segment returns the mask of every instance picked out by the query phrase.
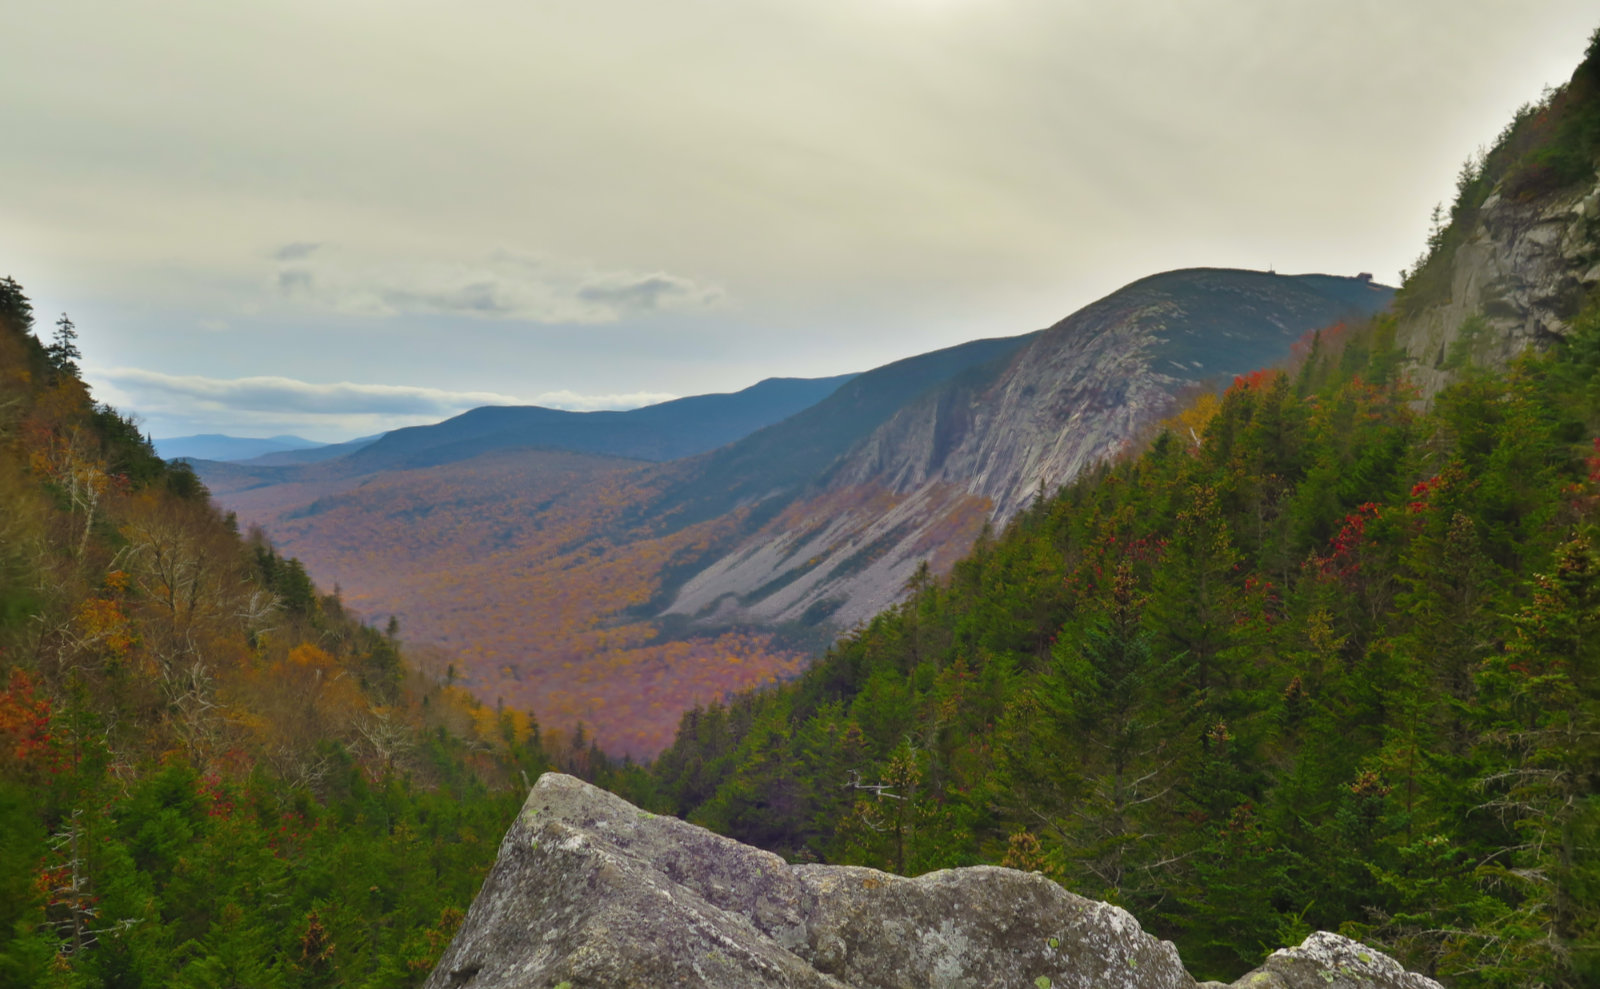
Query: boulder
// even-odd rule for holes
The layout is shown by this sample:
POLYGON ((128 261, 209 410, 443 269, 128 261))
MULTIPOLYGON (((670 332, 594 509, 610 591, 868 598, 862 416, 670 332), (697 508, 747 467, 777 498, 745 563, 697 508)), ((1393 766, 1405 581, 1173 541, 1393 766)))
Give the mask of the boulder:
POLYGON ((1265 964, 1234 983, 1235 989, 1441 989, 1436 981, 1408 971, 1393 959, 1358 942, 1330 932, 1314 932, 1298 947, 1281 949, 1270 955, 1265 964))
MULTIPOLYGON (((1150 936, 1122 909, 1074 895, 1039 874, 992 867, 945 870, 910 879, 860 867, 799 865, 675 819, 653 815, 572 777, 551 773, 540 778, 499 849, 499 857, 457 935, 426 984, 426 989, 636 989, 683 986, 723 989, 879 989, 1013 987, 1020 989, 1193 989, 1172 944, 1150 936)), ((1317 934, 1299 948, 1280 951, 1239 984, 1266 989, 1427 989, 1436 986, 1375 951, 1331 934, 1317 934)))

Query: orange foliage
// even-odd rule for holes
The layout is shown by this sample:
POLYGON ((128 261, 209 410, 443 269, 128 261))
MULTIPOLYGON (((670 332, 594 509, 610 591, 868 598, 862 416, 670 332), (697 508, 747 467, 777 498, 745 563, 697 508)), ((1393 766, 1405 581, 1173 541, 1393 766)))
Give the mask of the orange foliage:
POLYGON ((1251 392, 1262 391, 1272 383, 1282 372, 1269 369, 1259 369, 1235 377, 1228 391, 1244 391, 1251 392))
POLYGON ((56 765, 56 752, 50 733, 52 707, 48 698, 40 695, 33 680, 21 669, 13 667, 6 691, 0 693, 0 753, 5 757, 0 767, 14 770, 44 769, 53 771, 56 765))

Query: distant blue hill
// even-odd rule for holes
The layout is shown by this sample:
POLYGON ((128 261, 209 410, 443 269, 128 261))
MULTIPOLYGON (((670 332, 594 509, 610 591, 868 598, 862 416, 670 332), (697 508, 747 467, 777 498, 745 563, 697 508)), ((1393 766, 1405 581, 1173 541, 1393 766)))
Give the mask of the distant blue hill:
POLYGON ((240 465, 253 466, 295 466, 333 460, 346 456, 372 444, 387 434, 378 433, 339 443, 318 445, 306 448, 298 448, 271 452, 237 461, 240 465))
POLYGON ((842 375, 820 379, 770 378, 735 393, 693 396, 626 411, 573 412, 533 406, 483 406, 436 424, 395 430, 343 459, 349 467, 366 471, 423 467, 464 460, 488 453, 519 449, 547 449, 596 454, 651 461, 670 461, 716 449, 804 410, 827 398, 856 375, 842 375))
POLYGON ((199 434, 187 436, 152 439, 159 456, 169 460, 181 458, 226 461, 237 461, 283 451, 323 447, 327 445, 293 435, 282 435, 265 438, 239 437, 221 434, 199 434))

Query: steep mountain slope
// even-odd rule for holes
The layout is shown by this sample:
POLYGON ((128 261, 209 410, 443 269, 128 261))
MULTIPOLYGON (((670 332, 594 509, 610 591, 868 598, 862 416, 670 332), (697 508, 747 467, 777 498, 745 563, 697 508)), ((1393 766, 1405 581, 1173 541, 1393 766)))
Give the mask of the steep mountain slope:
POLYGON ((971 373, 1014 355, 1028 341, 1026 336, 978 340, 901 360, 862 374, 812 408, 706 456, 685 463, 666 475, 670 483, 660 498, 649 506, 651 513, 678 525, 685 519, 697 521, 725 513, 738 505, 764 501, 768 512, 811 484, 841 456, 908 404, 962 374, 971 373))
POLYGON ((706 621, 852 625, 895 601, 922 562, 940 574, 970 543, 986 520, 1000 527, 1042 490, 1052 491, 1097 461, 1115 455, 1172 412, 1181 395, 1227 383, 1235 375, 1284 360, 1301 336, 1344 319, 1359 319, 1385 306, 1392 292, 1365 279, 1196 269, 1157 275, 1134 283, 1037 334, 1007 359, 976 366, 910 402, 810 481, 806 500, 688 580, 667 610, 706 621))
POLYGON ((129 418, 94 400, 78 375, 71 337, 45 347, 32 334, 31 304, 18 284, 0 278, 0 984, 7 987, 404 986, 430 967, 493 858, 491 836, 515 813, 523 780, 549 766, 537 727, 518 711, 495 711, 407 662, 394 636, 363 625, 312 586, 303 567, 258 539, 244 539, 215 508, 187 466, 162 460, 129 418))
POLYGON ((793 684, 690 713, 674 745, 654 763, 663 810, 792 858, 918 873, 985 862, 1044 872, 1084 895, 1115 899, 1210 978, 1234 978, 1299 930, 1337 925, 1458 986, 1594 986, 1600 966, 1600 552, 1600 298, 1575 320, 1575 339, 1501 377, 1479 376, 1440 392, 1429 413, 1417 411, 1381 321, 1339 354, 1324 352, 1303 374, 1242 377, 1191 437, 1165 432, 1143 456, 1118 463, 1027 509, 1002 536, 840 642, 793 684))

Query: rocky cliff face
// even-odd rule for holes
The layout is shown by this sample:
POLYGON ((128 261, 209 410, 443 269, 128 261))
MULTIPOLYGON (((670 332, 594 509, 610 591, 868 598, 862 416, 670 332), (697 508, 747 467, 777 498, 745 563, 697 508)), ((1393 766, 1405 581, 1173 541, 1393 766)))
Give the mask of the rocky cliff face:
POLYGON ((667 611, 711 622, 798 623, 849 627, 894 603, 921 562, 940 573, 966 552, 986 520, 1002 527, 1042 489, 1054 490, 1097 462, 1119 454, 1171 413, 1186 391, 1225 386, 1233 376, 1281 361, 1304 333, 1383 308, 1392 292, 1362 279, 1193 268, 1159 275, 1134 283, 1037 334, 1005 362, 973 368, 910 402, 831 464, 807 497, 686 582, 667 611))
POLYGON ((1474 224, 1450 261, 1448 297, 1401 321, 1396 338, 1413 362, 1410 374, 1426 398, 1452 380, 1455 370, 1466 363, 1501 369, 1526 348, 1545 345, 1565 334, 1585 295, 1600 283, 1600 179, 1524 202, 1495 192, 1479 207, 1474 224))
MULTIPOLYGON (((797 865, 674 819, 654 816, 572 777, 548 773, 534 786, 461 930, 426 983, 426 989, 640 989, 680 985, 716 989, 878 989, 1010 987, 1021 989, 1193 989, 1172 944, 1149 936, 1126 911, 1073 895, 1040 875, 989 867, 939 871, 912 880, 857 867, 797 865)), ((1299 947, 1278 952, 1235 986, 1263 989, 1438 989, 1436 982, 1406 971, 1383 954, 1336 935, 1318 932, 1299 947)))

